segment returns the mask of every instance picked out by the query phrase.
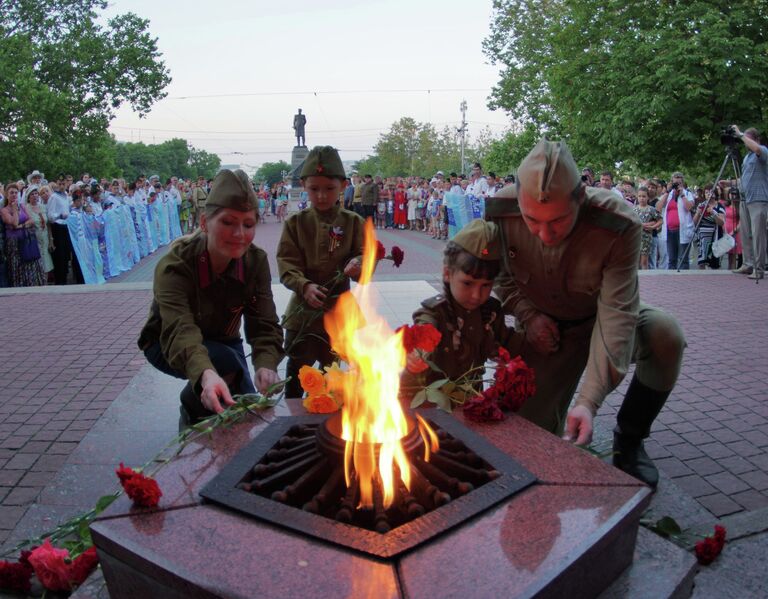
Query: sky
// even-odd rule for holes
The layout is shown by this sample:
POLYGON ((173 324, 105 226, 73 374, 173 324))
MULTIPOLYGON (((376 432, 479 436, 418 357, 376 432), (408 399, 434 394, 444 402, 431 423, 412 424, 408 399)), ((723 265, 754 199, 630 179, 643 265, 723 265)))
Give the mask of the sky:
POLYGON ((371 154, 379 136, 405 115, 438 128, 461 126, 461 100, 466 100, 469 137, 488 126, 494 134, 500 134, 510 125, 506 113, 487 109, 487 98, 498 79, 499 68, 491 65, 481 50, 492 14, 492 0, 406 0, 370 1, 318 0, 185 2, 174 0, 112 0, 105 16, 133 12, 150 20, 150 29, 172 78, 166 97, 156 103, 149 114, 141 119, 126 106, 120 108, 109 129, 119 141, 158 143, 174 137, 186 138, 193 146, 218 154, 224 164, 240 164, 252 171, 264 162, 289 161, 295 140, 292 122, 299 107, 307 117, 306 145, 332 145, 338 148, 343 160, 356 160, 371 154))

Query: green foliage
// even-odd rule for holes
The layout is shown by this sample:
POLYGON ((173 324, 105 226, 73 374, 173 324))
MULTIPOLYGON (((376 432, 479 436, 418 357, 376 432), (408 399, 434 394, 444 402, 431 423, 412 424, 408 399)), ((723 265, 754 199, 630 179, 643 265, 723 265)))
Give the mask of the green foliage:
POLYGON ((118 108, 126 102, 140 115, 146 114, 154 102, 164 97, 170 78, 157 50, 156 40, 149 35, 149 22, 131 13, 115 16, 103 27, 96 20, 108 3, 98 0, 0 0, 0 108, 0 179, 18 178, 37 168, 49 174, 65 171, 77 174, 84 170, 96 173, 112 172, 115 168, 113 142, 107 133, 107 126, 118 108))
POLYGON ((270 187, 273 185, 283 180, 283 171, 287 174, 291 172, 291 166, 286 162, 281 160, 276 162, 267 162, 261 165, 261 166, 256 172, 254 179, 257 183, 266 182, 270 187))
POLYGON ((538 141, 540 134, 533 124, 529 124, 520 132, 507 132, 502 138, 491 141, 483 163, 485 172, 492 171, 501 177, 511 173, 516 173, 517 168, 523 159, 538 141))
POLYGON ((732 123, 765 129, 766 117, 763 108, 768 98, 768 44, 764 24, 768 16, 768 5, 764 2, 727 2, 720 0, 694 0, 690 2, 595 0, 495 0, 489 37, 484 42, 484 51, 493 63, 503 66, 501 79, 493 90, 490 105, 506 110, 512 117, 567 140, 580 163, 609 166, 621 162, 629 171, 664 174, 679 169, 701 173, 716 171, 725 153, 719 143, 719 130, 732 123))
POLYGON ((376 153, 357 163, 356 168, 360 174, 369 173, 373 175, 392 176, 432 176, 439 170, 447 171, 459 169, 460 155, 459 147, 454 134, 448 126, 438 132, 432 124, 420 123, 409 117, 403 117, 393 124, 388 132, 381 135, 374 149, 376 153))
POLYGON ((157 174, 163 182, 172 176, 195 179, 199 174, 211 179, 216 174, 221 162, 218 156, 194 148, 184 139, 175 138, 159 144, 146 145, 142 143, 118 143, 115 147, 117 173, 122 175, 128 181, 134 180, 141 174, 148 176, 157 174))

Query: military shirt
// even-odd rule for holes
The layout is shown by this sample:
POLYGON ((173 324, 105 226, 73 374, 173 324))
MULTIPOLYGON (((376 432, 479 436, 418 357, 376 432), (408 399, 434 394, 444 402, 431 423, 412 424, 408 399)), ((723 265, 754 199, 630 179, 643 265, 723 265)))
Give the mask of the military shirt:
MULTIPOLYGON (((286 309, 286 318, 283 325, 287 330, 314 332, 324 332, 323 319, 313 310, 304 304, 303 295, 304 287, 309 283, 315 283, 326 287, 344 268, 349 261, 362 255, 364 219, 357 214, 336 205, 324 212, 317 211, 313 206, 292 215, 285 222, 277 250, 277 261, 280 280, 293 294, 286 309), (296 312, 299 305, 304 305, 307 312, 296 312)), ((349 277, 343 277, 328 293, 324 310, 330 310, 339 294, 349 289, 349 277)))
POLYGON ((615 388, 625 375, 630 364, 640 303, 637 271, 638 267, 642 226, 632 208, 609 191, 597 188, 586 188, 586 193, 573 230, 563 242, 553 247, 546 247, 538 237, 531 234, 521 215, 517 198, 490 198, 486 200, 486 217, 499 225, 502 245, 502 269, 494 288, 507 313, 514 315, 523 326, 532 317, 541 312, 565 327, 595 319, 585 377, 575 404, 587 407, 594 413, 607 395, 615 388))
POLYGON ((369 183, 363 183, 361 187, 361 202, 363 206, 372 206, 376 204, 378 200, 379 196, 379 190, 377 185, 372 181, 369 183))
POLYGON ((207 237, 202 231, 177 239, 167 254, 159 261, 155 270, 153 288, 154 297, 148 319, 141 332, 138 344, 142 350, 159 340, 163 354, 171 367, 185 374, 195 385, 205 369, 214 369, 202 340, 232 341, 240 338, 241 316, 244 320, 245 336, 252 349, 252 362, 255 369, 263 367, 275 370, 284 356, 282 347, 283 333, 279 326, 271 289, 271 278, 266 252, 251 245, 241 259, 230 261, 228 268, 219 276, 214 275, 206 247, 207 237))
MULTIPOLYGON (((486 361, 497 353, 499 345, 506 345, 514 332, 505 326, 503 310, 498 299, 491 297, 480 307, 471 311, 465 309, 455 302, 447 291, 422 301, 420 308, 413 313, 414 324, 432 324, 441 334, 440 342, 428 359, 443 371, 445 375, 430 369, 418 374, 406 373, 403 378, 403 385, 407 387, 421 387, 441 378, 456 380, 473 368, 484 365, 486 361)), ((482 373, 477 373, 474 378, 480 379, 482 373)))

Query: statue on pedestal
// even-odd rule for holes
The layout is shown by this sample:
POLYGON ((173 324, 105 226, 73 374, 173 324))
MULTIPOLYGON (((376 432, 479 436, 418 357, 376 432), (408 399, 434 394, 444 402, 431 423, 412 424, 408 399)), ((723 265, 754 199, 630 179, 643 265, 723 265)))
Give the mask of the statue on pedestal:
POLYGON ((298 110, 298 114, 294 115, 293 126, 293 130, 294 128, 298 147, 306 147, 305 136, 305 132, 306 116, 302 114, 302 110, 300 107, 298 110))

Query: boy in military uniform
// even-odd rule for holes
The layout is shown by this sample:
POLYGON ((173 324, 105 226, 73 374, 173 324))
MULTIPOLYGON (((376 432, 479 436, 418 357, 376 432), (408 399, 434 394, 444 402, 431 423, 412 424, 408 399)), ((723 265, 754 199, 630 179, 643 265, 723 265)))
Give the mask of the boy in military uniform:
POLYGON ((577 443, 586 444, 591 441, 593 417, 608 394, 616 388, 626 374, 632 361, 637 367, 617 417, 614 439, 614 465, 655 488, 659 474, 642 443, 674 386, 680 370, 685 339, 675 319, 667 313, 642 303, 639 297, 638 269, 642 224, 629 206, 609 190, 585 186, 566 143, 541 140, 520 164, 516 185, 507 186, 486 201, 486 217, 497 223, 501 239, 502 270, 494 290, 523 330, 522 359, 536 371, 537 391, 518 413, 536 424, 577 443), (568 409, 583 372, 584 378, 572 408, 568 409))
POLYGON ((277 251, 277 261, 280 280, 293 294, 287 307, 283 325, 286 330, 285 349, 288 356, 286 375, 290 380, 286 386, 286 397, 300 397, 302 392, 297 375, 301 366, 312 365, 317 361, 323 366, 330 364, 334 359, 328 336, 323 325, 323 313, 331 309, 339 295, 350 288, 350 278, 355 279, 360 276, 364 220, 358 215, 341 207, 339 200, 346 183, 346 176, 338 151, 329 146, 317 146, 310 151, 304 163, 300 176, 311 206, 290 216, 285 222, 277 251))
MULTIPOLYGON (((445 247, 443 272, 444 292, 422 301, 421 307, 413 314, 414 324, 432 324, 441 334, 441 340, 429 358, 443 373, 426 368, 426 364, 414 351, 407 356, 407 367, 402 380, 403 393, 406 397, 419 388, 441 378, 459 379, 473 369, 482 367, 488 359, 496 355, 499 345, 509 345, 512 332, 505 326, 501 303, 491 296, 494 281, 500 269, 499 241, 495 224, 477 219, 470 222, 445 247)), ((482 370, 470 374, 470 379, 478 383, 482 377, 482 370)))
POLYGON ((232 394, 254 392, 256 387, 262 393, 277 381, 276 369, 283 357, 282 336, 271 291, 271 277, 266 253, 252 244, 257 220, 257 201, 247 175, 241 171, 222 170, 215 178, 201 218, 201 229, 190 235, 177 239, 155 268, 152 303, 149 316, 137 342, 151 364, 164 373, 190 381, 181 393, 181 426, 216 413, 233 403, 232 394), (240 325, 244 318, 246 340, 251 346, 255 378, 251 381, 240 335, 240 325))

